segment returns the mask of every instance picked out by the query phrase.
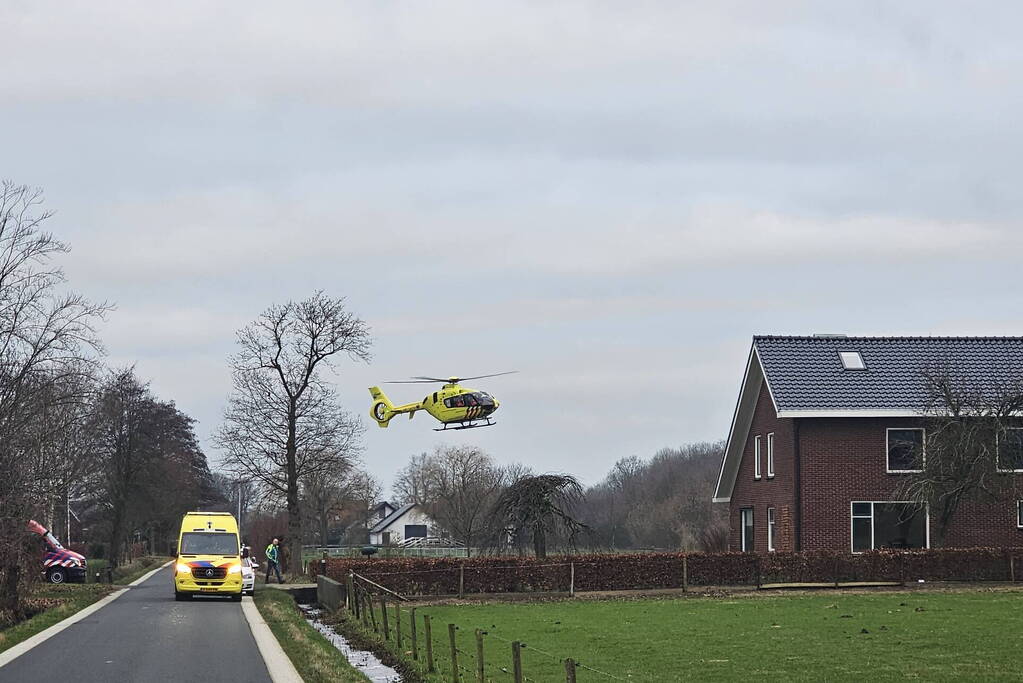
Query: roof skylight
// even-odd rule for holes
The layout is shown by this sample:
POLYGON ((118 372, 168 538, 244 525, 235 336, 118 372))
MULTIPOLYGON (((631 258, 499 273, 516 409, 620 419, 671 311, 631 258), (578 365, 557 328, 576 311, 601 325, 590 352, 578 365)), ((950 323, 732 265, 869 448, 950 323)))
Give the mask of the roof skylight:
POLYGON ((845 370, 865 370, 866 368, 865 364, 861 355, 858 351, 840 351, 839 355, 845 370))

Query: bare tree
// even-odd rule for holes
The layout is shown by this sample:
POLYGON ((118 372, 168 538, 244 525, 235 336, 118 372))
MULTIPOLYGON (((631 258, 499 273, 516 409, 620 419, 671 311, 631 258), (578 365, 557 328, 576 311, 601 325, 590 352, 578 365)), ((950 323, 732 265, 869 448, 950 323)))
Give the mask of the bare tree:
POLYGON ((479 547, 492 534, 493 522, 490 512, 505 484, 504 473, 487 453, 474 446, 447 446, 436 450, 427 469, 428 499, 427 507, 432 516, 453 538, 469 547, 479 547))
POLYGON ((0 556, 0 612, 18 618, 22 613, 23 585, 35 575, 35 553, 25 548, 25 524, 29 516, 38 512, 38 493, 44 473, 38 469, 39 459, 32 457, 42 445, 27 429, 44 394, 54 398, 54 391, 88 369, 89 361, 100 348, 93 324, 108 308, 66 290, 64 274, 51 260, 70 249, 41 228, 51 213, 42 209, 41 192, 3 180, 0 184, 0 545, 6 549, 0 556))
POLYGON ((393 488, 399 503, 411 503, 426 504, 430 496, 429 492, 432 462, 431 456, 425 452, 412 456, 406 466, 401 469, 396 476, 393 488))
POLYGON ((122 545, 133 529, 146 530, 150 539, 157 527, 166 532, 169 525, 201 497, 202 488, 210 486, 207 464, 193 431, 193 420, 179 411, 173 403, 158 400, 151 393, 148 386, 137 378, 132 368, 115 372, 102 388, 94 415, 95 442, 101 462, 101 476, 96 479, 97 500, 107 511, 105 517, 109 527, 109 557, 114 564, 122 560, 122 545))
POLYGON ((284 498, 288 516, 289 571, 300 572, 302 540, 300 497, 300 483, 346 468, 358 452, 362 429, 361 422, 338 406, 335 390, 323 378, 324 371, 333 368, 334 357, 343 353, 355 360, 369 360, 370 339, 367 324, 346 310, 344 299, 332 299, 319 292, 304 301, 271 306, 252 323, 238 332, 239 351, 231 358, 233 389, 216 442, 226 455, 226 466, 238 474, 260 480, 268 490, 284 498))
POLYGON ((541 558, 546 557, 548 537, 559 532, 564 533, 570 546, 574 547, 576 536, 588 527, 574 518, 574 509, 583 497, 582 487, 574 476, 563 474, 543 474, 521 478, 503 491, 494 506, 494 517, 501 522, 502 528, 509 530, 517 539, 528 535, 531 539, 535 555, 541 558))
POLYGON ((900 479, 895 499, 917 503, 920 508, 927 506, 936 522, 936 545, 942 545, 950 524, 964 502, 996 503, 1011 495, 1017 485, 1016 478, 1008 472, 1023 468, 1023 443, 1020 439, 1020 417, 1023 413, 1023 380, 1011 385, 982 388, 946 368, 922 373, 929 401, 924 422, 926 439, 923 443, 907 445, 907 457, 913 464, 906 469, 920 469, 900 479))

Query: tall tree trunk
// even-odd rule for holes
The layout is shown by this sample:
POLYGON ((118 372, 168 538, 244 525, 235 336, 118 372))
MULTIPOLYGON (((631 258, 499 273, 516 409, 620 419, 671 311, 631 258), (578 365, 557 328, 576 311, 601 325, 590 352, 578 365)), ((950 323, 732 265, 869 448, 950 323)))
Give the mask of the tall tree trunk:
POLYGON ((11 562, 4 567, 4 580, 3 585, 0 589, 0 612, 7 613, 13 616, 13 618, 16 622, 23 614, 22 610, 23 606, 20 600, 19 584, 22 568, 15 562, 11 562))
POLYGON ((111 532, 108 556, 108 560, 112 566, 117 566, 120 561, 122 534, 124 523, 124 516, 119 505, 114 511, 111 523, 111 532))
POLYGON ((545 532, 542 526, 536 526, 533 530, 533 540, 535 556, 538 558, 546 558, 546 541, 545 532))
POLYGON ((299 494, 297 470, 296 424, 297 418, 293 400, 288 419, 288 430, 286 474, 287 480, 287 492, 286 501, 288 517, 289 555, 287 569, 292 574, 301 574, 302 550, 301 513, 299 502, 299 494))

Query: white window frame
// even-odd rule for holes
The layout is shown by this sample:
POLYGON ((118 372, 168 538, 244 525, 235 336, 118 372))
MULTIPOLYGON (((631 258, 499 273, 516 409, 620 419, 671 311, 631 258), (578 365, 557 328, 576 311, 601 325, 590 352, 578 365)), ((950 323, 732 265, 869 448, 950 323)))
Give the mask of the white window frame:
POLYGON ((740 532, 741 536, 740 541, 740 552, 753 552, 755 549, 755 516, 753 507, 740 508, 740 532), (749 546, 751 550, 747 551, 746 524, 745 525, 744 514, 748 511, 751 523, 750 525, 753 529, 754 538, 750 539, 749 546))
POLYGON ((758 480, 762 478, 761 463, 761 435, 756 435, 754 439, 754 479, 758 480))
POLYGON ((891 469, 889 461, 890 447, 890 431, 922 431, 921 443, 922 445, 921 464, 926 467, 926 444, 927 440, 926 429, 922 427, 890 427, 886 429, 886 444, 885 451, 886 473, 891 474, 897 474, 918 473, 923 472, 923 469, 896 470, 891 469))
MULTIPOLYGON (((1004 469, 1000 467, 1000 446, 1001 440, 996 437, 996 470, 1000 473, 1023 473, 1023 469, 1004 469)), ((1023 431, 1023 428, 1017 427, 1011 427, 1006 429, 1006 431, 1023 431)))
POLYGON ((1017 500, 1017 528, 1023 528, 1023 500, 1017 500))
POLYGON ((767 548, 769 552, 775 552, 775 533, 776 515, 774 506, 767 508, 767 548))
POLYGON ((767 434, 767 459, 766 474, 767 478, 774 478, 775 474, 774 459, 774 447, 775 435, 773 432, 767 434))
MULTIPOLYGON (((877 501, 855 500, 850 502, 850 551, 854 554, 861 554, 868 551, 858 551, 854 549, 854 528, 853 521, 856 519, 865 519, 865 516, 853 516, 854 504, 871 504, 871 513, 869 518, 871 522, 871 537, 870 550, 876 550, 875 541, 874 506, 878 504, 900 504, 915 505, 915 503, 908 501, 877 501)), ((925 548, 930 549, 930 529, 929 506, 925 504, 924 508, 925 516, 925 548)))
POLYGON ((853 371, 855 372, 868 370, 866 364, 860 351, 852 350, 846 350, 837 352, 844 371, 853 371), (851 366, 846 362, 846 355, 854 356, 859 363, 859 367, 851 366))

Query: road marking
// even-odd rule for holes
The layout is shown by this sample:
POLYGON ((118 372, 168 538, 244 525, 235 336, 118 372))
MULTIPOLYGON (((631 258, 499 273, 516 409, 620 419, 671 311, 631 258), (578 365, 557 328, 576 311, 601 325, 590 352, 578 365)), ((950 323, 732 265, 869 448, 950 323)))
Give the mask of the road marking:
POLYGON ((271 678, 274 683, 302 683, 303 680, 296 669, 256 607, 252 597, 244 596, 242 602, 242 609, 271 678))
MULTIPOLYGON (((122 588, 113 593, 20 643, 0 653, 0 667, 2 667, 28 651, 74 624, 82 620, 118 598, 128 592, 128 588, 122 588)), ((128 586, 134 586, 149 578, 158 571, 173 563, 173 560, 153 570, 128 586)))

